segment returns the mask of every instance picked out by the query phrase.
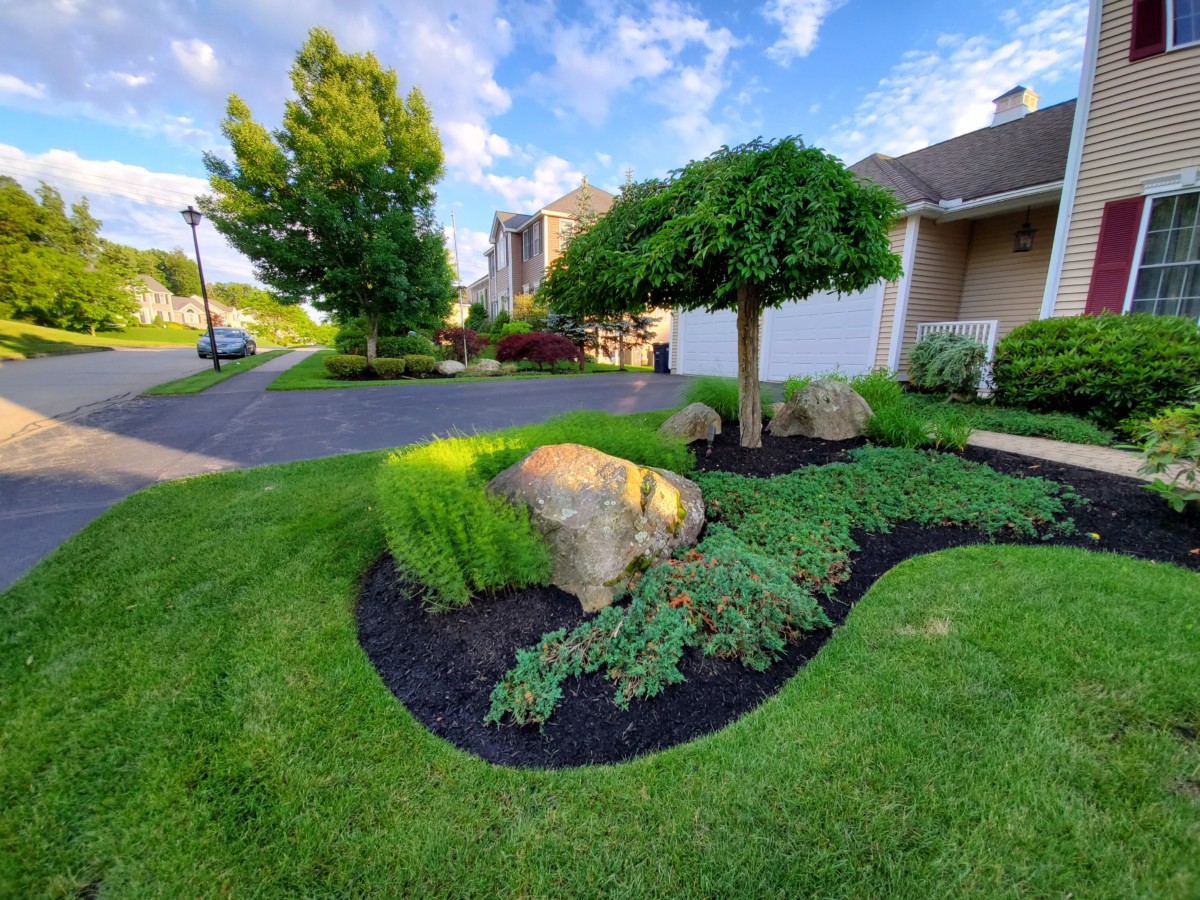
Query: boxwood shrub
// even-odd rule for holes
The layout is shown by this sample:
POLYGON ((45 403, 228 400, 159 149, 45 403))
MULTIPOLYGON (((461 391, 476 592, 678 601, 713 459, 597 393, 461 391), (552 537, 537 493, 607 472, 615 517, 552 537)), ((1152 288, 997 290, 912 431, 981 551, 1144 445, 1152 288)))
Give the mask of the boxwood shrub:
POLYGON ((334 378, 347 380, 361 378, 368 374, 368 362, 364 356, 345 354, 332 354, 324 358, 324 364, 326 369, 334 378))
POLYGON ((425 354, 411 354, 403 356, 403 360, 407 374, 416 376, 427 375, 433 371, 436 365, 437 361, 434 356, 425 354))
POLYGON ((1050 412, 1066 412, 1084 415, 1106 428, 1117 428, 1129 435, 1137 432, 1138 424, 1161 410, 1185 399, 1190 388, 1200 382, 1200 329, 1192 319, 1141 314, 1105 315, 1036 320, 1014 330, 997 345, 992 373, 997 403, 1050 412))
POLYGON ((374 362, 372 367, 376 375, 382 379, 389 380, 401 378, 405 374, 406 368, 406 363, 405 359, 386 357, 377 357, 374 362))

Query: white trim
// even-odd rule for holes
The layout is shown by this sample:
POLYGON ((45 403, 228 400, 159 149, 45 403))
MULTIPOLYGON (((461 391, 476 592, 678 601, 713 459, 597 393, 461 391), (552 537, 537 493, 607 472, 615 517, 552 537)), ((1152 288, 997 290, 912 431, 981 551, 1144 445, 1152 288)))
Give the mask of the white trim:
POLYGON ((897 289, 897 296, 892 325, 892 331, 887 360, 887 368, 894 372, 899 370, 899 358, 904 336, 904 321, 906 316, 913 268, 919 231, 920 216, 909 216, 906 224, 905 243, 902 258, 902 273, 897 289))
POLYGON ((1030 205, 1038 205, 1037 201, 1043 200, 1051 202, 1062 194, 1063 181, 1055 181, 1026 187, 967 201, 959 200, 940 201, 934 209, 933 218, 940 222, 949 222, 966 218, 972 218, 971 213, 985 212, 989 214, 993 214, 1030 205))
POLYGON ((1143 178, 1144 195, 1155 196, 1194 192, 1200 185, 1200 166, 1190 165, 1173 172, 1143 178))
POLYGON ((1167 0, 1165 5, 1166 9, 1166 40, 1165 44, 1166 52, 1170 52, 1178 49, 1182 49, 1200 46, 1200 39, 1181 44, 1174 43, 1175 19, 1175 0, 1167 0))
POLYGON ((683 327, 683 317, 678 308, 674 308, 671 313, 672 319, 672 330, 674 333, 669 337, 668 362, 668 368, 671 373, 675 373, 677 364, 675 350, 677 345, 681 346, 683 327))
POLYGON ((1150 213, 1153 202, 1148 196, 1143 202, 1143 208, 1140 219, 1138 235, 1134 250, 1130 271, 1127 276, 1127 286, 1121 312, 1126 313, 1130 310, 1138 272, 1140 268, 1150 213))
POLYGON ((875 287, 877 293, 876 306, 870 342, 870 353, 869 360, 871 371, 876 368, 878 344, 882 323, 883 303, 886 286, 884 281, 880 280, 875 287))
POLYGON ((1079 177, 1096 72, 1101 21, 1101 0, 1089 0, 1089 20, 1079 90, 1067 160, 1066 170, 1044 293, 1039 318, 1045 319, 1053 316, 1060 285, 1079 177))

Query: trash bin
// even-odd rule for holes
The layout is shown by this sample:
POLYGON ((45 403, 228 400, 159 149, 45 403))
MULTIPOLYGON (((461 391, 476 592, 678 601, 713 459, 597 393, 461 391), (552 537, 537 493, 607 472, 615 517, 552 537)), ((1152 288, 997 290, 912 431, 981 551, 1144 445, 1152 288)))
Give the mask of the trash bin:
POLYGON ((669 343, 652 343, 654 355, 654 372, 657 374, 669 374, 669 343))

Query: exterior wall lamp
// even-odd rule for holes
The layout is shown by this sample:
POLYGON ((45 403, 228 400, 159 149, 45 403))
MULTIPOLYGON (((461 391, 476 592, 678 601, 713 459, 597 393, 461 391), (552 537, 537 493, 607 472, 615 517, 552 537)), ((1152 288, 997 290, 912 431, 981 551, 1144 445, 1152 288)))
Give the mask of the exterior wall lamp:
POLYGON ((1027 211, 1024 224, 1014 234, 1014 244, 1013 253, 1020 253, 1032 251, 1034 236, 1037 230, 1032 227, 1029 220, 1029 207, 1027 211))

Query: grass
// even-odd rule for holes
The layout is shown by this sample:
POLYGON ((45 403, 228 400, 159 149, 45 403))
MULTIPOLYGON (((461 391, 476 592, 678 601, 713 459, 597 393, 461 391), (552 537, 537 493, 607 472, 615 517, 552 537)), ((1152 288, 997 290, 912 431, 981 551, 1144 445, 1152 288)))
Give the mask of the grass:
POLYGON ((978 401, 971 403, 945 403, 942 398, 912 393, 904 395, 909 407, 929 415, 951 410, 963 416, 973 428, 1016 435, 1041 437, 1073 443, 1107 446, 1114 442, 1114 434, 1082 418, 1065 413, 1037 413, 1017 408, 1000 406, 988 401, 978 401))
MULTIPOLYGON (((314 352, 308 359, 280 373, 268 386, 267 390, 304 390, 349 388, 401 384, 490 381, 500 379, 551 377, 566 377, 618 371, 618 366, 610 364, 587 363, 586 373, 580 373, 575 368, 569 369, 562 368, 554 372, 539 371, 535 369, 524 369, 514 374, 493 376, 383 380, 341 381, 330 376, 324 367, 323 358, 335 352, 330 349, 314 352)), ((626 371, 637 372, 651 372, 653 368, 626 366, 626 371)))
POLYGON ((384 452, 204 476, 150 487, 109 509, 0 598, 0 882, 11 895, 191 896, 195 895, 530 896, 1000 896, 1193 897, 1200 893, 1200 770, 1196 575, 1169 566, 1063 548, 996 546, 962 548, 907 561, 876 584, 817 657, 776 695, 734 724, 706 738, 622 765, 553 771, 515 770, 486 764, 429 735, 390 695, 358 646, 353 612, 358 578, 385 546, 373 486, 384 452))
POLYGON ((20 359, 37 355, 79 352, 93 347, 126 346, 169 346, 194 343, 199 333, 142 327, 131 327, 122 332, 102 332, 95 336, 39 326, 24 322, 0 319, 0 359, 20 359))
POLYGON ((144 391, 144 395, 178 395, 198 393, 233 376, 252 369, 290 351, 286 349, 278 349, 248 357, 221 361, 221 372, 217 372, 211 367, 195 374, 154 386, 144 391))

